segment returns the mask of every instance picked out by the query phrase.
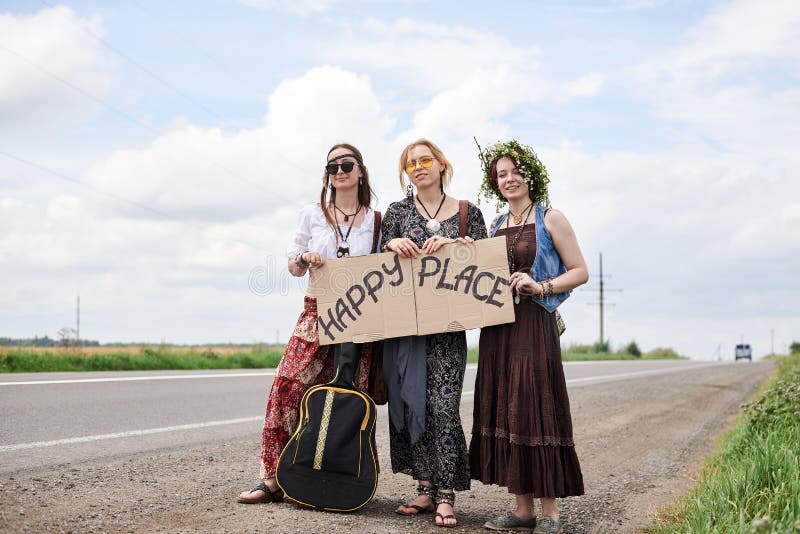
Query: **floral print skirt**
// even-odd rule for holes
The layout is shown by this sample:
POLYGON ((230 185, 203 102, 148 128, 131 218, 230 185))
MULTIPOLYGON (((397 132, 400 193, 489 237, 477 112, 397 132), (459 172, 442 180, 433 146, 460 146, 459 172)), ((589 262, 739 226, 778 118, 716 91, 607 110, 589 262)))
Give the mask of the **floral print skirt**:
MULTIPOLYGON (((333 345, 319 346, 316 299, 307 295, 304 299, 304 310, 301 314, 276 371, 276 375, 269 393, 264 424, 262 432, 261 463, 260 475, 262 479, 274 478, 277 464, 280 454, 296 428, 299 403, 302 396, 308 387, 330 381, 334 377, 333 360, 333 345)), ((372 344, 364 344, 359 364, 355 374, 354 385, 366 393, 372 349, 372 344)))

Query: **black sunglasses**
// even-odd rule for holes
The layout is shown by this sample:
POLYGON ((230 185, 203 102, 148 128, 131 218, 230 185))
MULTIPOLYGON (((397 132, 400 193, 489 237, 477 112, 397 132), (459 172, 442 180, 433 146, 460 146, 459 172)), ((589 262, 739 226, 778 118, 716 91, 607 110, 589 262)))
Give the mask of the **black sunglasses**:
POLYGON ((344 173, 348 173, 352 171, 356 163, 351 161, 347 161, 339 164, 335 163, 328 163, 325 167, 328 174, 333 175, 337 174, 340 166, 344 173))

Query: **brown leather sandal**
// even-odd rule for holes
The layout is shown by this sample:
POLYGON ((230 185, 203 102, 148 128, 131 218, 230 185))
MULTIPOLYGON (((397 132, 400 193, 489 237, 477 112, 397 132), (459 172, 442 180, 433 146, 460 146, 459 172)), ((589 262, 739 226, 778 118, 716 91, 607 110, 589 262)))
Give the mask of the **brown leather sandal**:
POLYGON ((283 502, 284 498, 284 492, 280 488, 274 491, 269 490, 264 481, 261 481, 252 488, 249 493, 252 493, 259 490, 264 492, 264 496, 254 497, 239 497, 237 502, 245 504, 272 503, 276 503, 283 502))
MULTIPOLYGON (((434 512, 435 510, 435 504, 432 504, 432 507, 425 507, 414 504, 402 504, 402 508, 410 508, 416 511, 414 512, 404 512, 399 509, 395 510, 395 513, 405 516, 414 516, 434 512)), ((419 484, 417 488, 417 495, 420 496, 424 495, 430 498, 435 503, 437 492, 436 486, 419 484)))
MULTIPOLYGON (((435 514, 434 523, 436 527, 451 528, 458 526, 458 522, 454 514, 443 515, 437 511, 435 514), (455 524, 446 524, 444 521, 450 519, 456 520, 455 524), (436 522, 436 518, 441 519, 441 523, 436 522)), ((438 510, 438 505, 443 504, 448 504, 452 507, 454 507, 455 499, 455 495, 454 491, 439 491, 435 500, 437 510, 438 510)))

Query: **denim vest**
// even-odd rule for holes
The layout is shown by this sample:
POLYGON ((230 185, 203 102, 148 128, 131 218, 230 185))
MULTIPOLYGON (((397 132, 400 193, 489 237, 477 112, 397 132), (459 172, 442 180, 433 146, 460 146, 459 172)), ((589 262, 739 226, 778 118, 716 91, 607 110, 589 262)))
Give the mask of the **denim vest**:
MULTIPOLYGON (((546 228, 544 221, 544 216, 547 208, 542 205, 535 205, 536 256, 530 273, 533 280, 538 281, 555 278, 567 271, 558 253, 555 249, 550 235, 546 228)), ((564 301, 569 297, 571 290, 566 292, 550 295, 542 299, 531 296, 532 300, 551 313, 564 301)), ((491 231, 490 237, 494 236, 509 214, 502 214, 491 231)))

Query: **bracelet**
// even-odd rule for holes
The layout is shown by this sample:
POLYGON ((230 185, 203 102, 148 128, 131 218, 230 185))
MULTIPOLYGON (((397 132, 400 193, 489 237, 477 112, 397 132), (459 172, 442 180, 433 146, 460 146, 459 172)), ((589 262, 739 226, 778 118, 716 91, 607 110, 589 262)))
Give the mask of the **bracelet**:
POLYGON ((545 279, 545 280, 537 282, 541 288, 541 292, 535 297, 541 300, 545 298, 553 295, 554 291, 554 287, 551 279, 545 279))
POLYGON ((301 252, 296 256, 294 260, 296 265, 301 268, 305 268, 308 267, 309 263, 303 259, 303 254, 306 252, 301 252))
POLYGON ((538 295, 534 296, 539 299, 543 299, 545 295, 546 289, 544 282, 540 281, 536 283, 538 283, 540 287, 540 292, 538 295))

